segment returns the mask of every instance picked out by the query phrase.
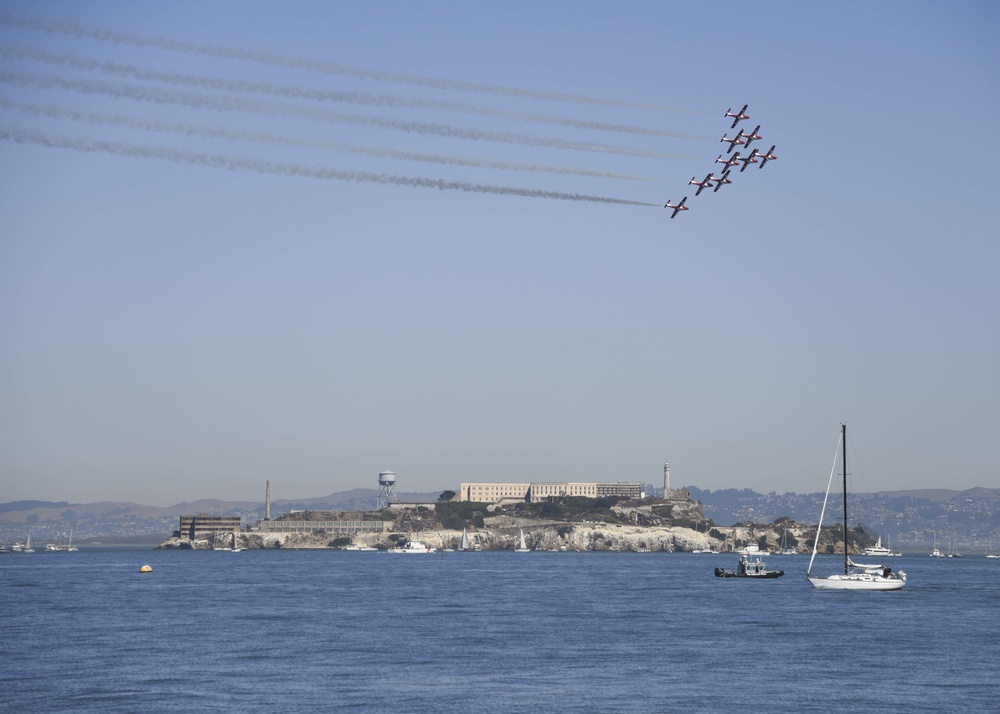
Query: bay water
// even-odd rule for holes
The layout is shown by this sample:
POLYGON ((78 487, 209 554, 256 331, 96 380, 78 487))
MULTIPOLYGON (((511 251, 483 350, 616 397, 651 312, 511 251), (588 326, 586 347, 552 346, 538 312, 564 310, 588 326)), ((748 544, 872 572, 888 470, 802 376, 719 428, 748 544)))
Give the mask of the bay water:
MULTIPOLYGON (((0 555, 0 712, 431 712, 727 712, 998 711, 1000 700, 1000 560, 977 557, 933 559, 922 553, 886 560, 910 577, 905 590, 887 593, 816 591, 803 579, 809 556, 770 556, 768 567, 786 571, 783 579, 760 581, 715 578, 714 567, 736 568, 736 556, 723 554, 491 552, 412 555, 328 550, 166 551, 130 548, 83 548, 78 552, 0 555)), ((839 570, 841 556, 818 556, 813 572, 822 576, 839 570)))

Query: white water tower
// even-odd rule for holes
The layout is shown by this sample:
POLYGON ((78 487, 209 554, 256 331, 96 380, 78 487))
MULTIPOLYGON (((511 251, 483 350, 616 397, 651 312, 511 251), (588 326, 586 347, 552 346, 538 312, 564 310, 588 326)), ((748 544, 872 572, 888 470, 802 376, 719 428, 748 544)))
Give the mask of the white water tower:
POLYGON ((378 480, 379 484, 379 490, 376 510, 381 510, 385 509, 396 500, 395 488, 396 474, 391 471, 384 471, 379 474, 378 480))

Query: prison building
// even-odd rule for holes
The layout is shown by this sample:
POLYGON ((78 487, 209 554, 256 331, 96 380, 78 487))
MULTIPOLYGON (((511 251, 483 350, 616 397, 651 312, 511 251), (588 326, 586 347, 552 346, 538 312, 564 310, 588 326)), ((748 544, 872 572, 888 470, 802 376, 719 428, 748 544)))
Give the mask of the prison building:
POLYGON ((615 496, 637 499, 642 497, 642 485, 637 482, 598 483, 594 482, 537 482, 533 483, 461 483, 457 500, 464 501, 494 503, 508 501, 545 502, 551 498, 574 497, 597 498, 615 496))

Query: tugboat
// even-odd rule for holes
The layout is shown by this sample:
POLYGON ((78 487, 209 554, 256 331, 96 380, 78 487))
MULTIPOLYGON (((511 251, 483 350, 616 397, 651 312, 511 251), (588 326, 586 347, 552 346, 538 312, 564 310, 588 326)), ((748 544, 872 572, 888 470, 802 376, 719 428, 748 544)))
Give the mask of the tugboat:
POLYGON ((760 579, 772 579, 782 577, 785 573, 781 570, 767 570, 766 565, 760 556, 740 556, 738 568, 735 572, 730 570, 726 570, 720 567, 715 568, 714 572, 716 577, 729 578, 738 577, 760 579))

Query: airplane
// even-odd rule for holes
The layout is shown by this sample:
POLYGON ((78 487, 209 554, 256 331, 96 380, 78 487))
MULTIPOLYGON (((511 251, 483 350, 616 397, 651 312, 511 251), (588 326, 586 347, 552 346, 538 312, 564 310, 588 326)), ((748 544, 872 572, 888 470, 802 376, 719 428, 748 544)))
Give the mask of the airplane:
POLYGON ((778 157, 772 153, 776 147, 776 145, 773 145, 766 154, 761 155, 762 157, 759 168, 762 168, 766 164, 768 160, 776 160, 778 157))
POLYGON ((731 108, 728 109, 725 115, 727 117, 733 117, 734 121, 732 124, 731 129, 736 127, 737 123, 741 120, 750 118, 750 116, 746 114, 747 107, 749 106, 745 104, 741 110, 737 113, 732 113, 731 108))
POLYGON ((721 153, 715 161, 724 165, 727 169, 739 163, 740 152, 736 152, 732 157, 723 161, 721 153))
POLYGON ((677 204, 671 204, 669 198, 664 207, 667 208, 673 209, 673 212, 671 216, 671 219, 675 217, 680 211, 690 210, 690 207, 684 205, 687 199, 687 195, 677 204))
POLYGON ((739 172, 743 172, 749 164, 754 164, 759 163, 756 157, 759 155, 759 151, 755 148, 747 157, 739 159, 743 164, 739 172))
POLYGON ((717 182, 713 192, 717 192, 721 186, 726 184, 730 184, 733 182, 729 178, 730 170, 727 169, 720 177, 711 177, 717 182))
POLYGON ((736 145, 743 145, 746 143, 743 138, 741 133, 738 132, 736 136, 732 139, 728 138, 726 134, 719 140, 723 142, 728 142, 730 146, 726 153, 731 152, 736 145))
POLYGON ((695 185, 699 187, 694 195, 698 196, 703 189, 713 187, 714 176, 710 173, 700 182, 693 176, 688 185, 695 185))
POLYGON ((747 139, 747 140, 745 145, 748 149, 752 141, 764 138, 757 133, 760 129, 760 125, 758 125, 752 132, 748 133, 740 133, 739 136, 747 139))

